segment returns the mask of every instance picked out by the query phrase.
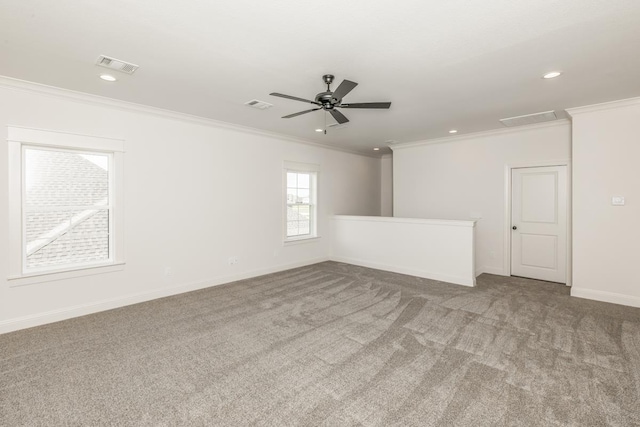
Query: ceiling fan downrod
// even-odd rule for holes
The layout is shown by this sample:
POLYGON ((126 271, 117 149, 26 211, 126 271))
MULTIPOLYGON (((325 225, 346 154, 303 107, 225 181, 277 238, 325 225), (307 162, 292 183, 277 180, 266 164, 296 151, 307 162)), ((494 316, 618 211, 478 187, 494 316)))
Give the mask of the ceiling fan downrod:
POLYGON ((327 86, 327 92, 330 92, 330 86, 335 78, 334 75, 329 74, 323 75, 322 80, 323 78, 323 80, 327 86))

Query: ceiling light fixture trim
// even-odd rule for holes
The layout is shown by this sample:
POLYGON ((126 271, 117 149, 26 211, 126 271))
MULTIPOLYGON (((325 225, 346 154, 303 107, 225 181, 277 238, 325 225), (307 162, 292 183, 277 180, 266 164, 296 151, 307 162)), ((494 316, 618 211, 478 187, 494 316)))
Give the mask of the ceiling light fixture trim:
POLYGON ((553 72, 549 72, 543 75, 543 79, 552 79, 560 76, 563 73, 560 71, 551 71, 553 72))

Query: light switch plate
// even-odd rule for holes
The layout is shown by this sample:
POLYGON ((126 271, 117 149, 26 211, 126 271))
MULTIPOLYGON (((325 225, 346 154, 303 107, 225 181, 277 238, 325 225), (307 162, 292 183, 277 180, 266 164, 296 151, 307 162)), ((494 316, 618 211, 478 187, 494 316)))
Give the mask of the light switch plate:
POLYGON ((624 196, 613 196, 611 201, 612 205, 617 206, 624 206, 625 204, 625 200, 624 196))

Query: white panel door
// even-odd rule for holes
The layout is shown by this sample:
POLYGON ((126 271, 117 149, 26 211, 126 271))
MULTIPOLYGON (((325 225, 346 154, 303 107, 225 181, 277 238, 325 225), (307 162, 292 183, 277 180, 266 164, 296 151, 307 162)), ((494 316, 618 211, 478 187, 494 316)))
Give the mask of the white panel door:
POLYGON ((567 257, 567 176, 566 166, 552 166, 548 167, 522 168, 512 169, 511 268, 511 275, 563 283, 566 283, 567 257))

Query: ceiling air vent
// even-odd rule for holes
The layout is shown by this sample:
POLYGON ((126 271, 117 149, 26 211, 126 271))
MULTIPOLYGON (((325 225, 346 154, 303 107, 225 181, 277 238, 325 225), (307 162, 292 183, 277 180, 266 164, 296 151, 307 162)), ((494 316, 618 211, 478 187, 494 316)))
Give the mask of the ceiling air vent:
POLYGON ((554 111, 548 111, 544 112, 514 117, 502 119, 500 121, 504 126, 509 127, 519 126, 551 121, 558 119, 554 111))
POLYGON ((274 105, 269 103, 262 101, 254 99, 245 103, 245 105, 246 105, 253 108, 264 110, 272 107, 274 105))
POLYGON ((97 60, 96 65, 100 66, 116 71, 122 72, 128 74, 133 74, 140 66, 130 63, 103 55, 100 55, 97 60))

